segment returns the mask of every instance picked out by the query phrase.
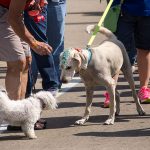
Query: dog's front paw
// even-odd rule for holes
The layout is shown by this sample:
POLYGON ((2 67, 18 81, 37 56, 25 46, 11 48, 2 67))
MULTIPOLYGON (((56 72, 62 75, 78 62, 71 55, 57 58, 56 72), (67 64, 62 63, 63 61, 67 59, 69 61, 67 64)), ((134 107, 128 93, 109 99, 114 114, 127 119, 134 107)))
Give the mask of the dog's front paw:
POLYGON ((146 115, 146 114, 142 107, 138 109, 137 110, 139 115, 142 116, 146 115))
POLYGON ((79 120, 78 120, 73 124, 77 125, 81 125, 85 124, 88 119, 89 118, 83 118, 79 120))
POLYGON ((27 138, 31 139, 37 139, 37 136, 33 135, 32 135, 27 138))
POLYGON ((104 123, 104 125, 113 125, 114 123, 114 119, 107 119, 104 123))
POLYGON ((25 133, 25 134, 28 139, 36 139, 38 137, 34 134, 36 133, 30 132, 29 132, 25 133))

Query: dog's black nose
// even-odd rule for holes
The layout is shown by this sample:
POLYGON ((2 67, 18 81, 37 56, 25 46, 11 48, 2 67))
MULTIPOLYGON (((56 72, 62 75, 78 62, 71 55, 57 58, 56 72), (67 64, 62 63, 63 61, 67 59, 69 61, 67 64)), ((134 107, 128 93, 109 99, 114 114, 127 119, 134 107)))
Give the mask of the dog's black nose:
POLYGON ((63 83, 68 83, 68 80, 64 78, 62 78, 61 81, 63 83))

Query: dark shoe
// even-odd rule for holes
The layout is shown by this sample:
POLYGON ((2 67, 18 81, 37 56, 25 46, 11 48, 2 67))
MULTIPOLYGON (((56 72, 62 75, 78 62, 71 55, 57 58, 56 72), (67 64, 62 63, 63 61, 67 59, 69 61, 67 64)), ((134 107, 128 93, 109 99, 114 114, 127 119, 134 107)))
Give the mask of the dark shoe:
POLYGON ((20 126, 14 126, 8 125, 7 127, 7 131, 21 131, 22 130, 20 126))

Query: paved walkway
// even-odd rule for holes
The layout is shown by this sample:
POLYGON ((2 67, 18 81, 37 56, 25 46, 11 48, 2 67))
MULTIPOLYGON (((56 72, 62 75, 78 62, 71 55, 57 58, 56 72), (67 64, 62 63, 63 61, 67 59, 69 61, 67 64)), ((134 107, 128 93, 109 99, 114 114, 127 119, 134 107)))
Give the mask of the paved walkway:
MULTIPOLYGON (((141 117, 137 115, 129 87, 127 83, 124 79, 122 75, 120 75, 119 82, 117 87, 121 95, 121 111, 120 116, 118 116, 114 125, 107 126, 102 124, 108 118, 109 109, 102 108, 103 103, 104 99, 103 94, 105 89, 102 87, 97 88, 95 92, 94 97, 92 111, 91 116, 89 120, 85 125, 81 126, 73 126, 74 122, 81 117, 84 111, 85 103, 85 93, 83 83, 77 83, 81 80, 79 78, 75 78, 67 87, 63 85, 62 91, 67 91, 61 94, 58 98, 59 103, 59 107, 57 110, 45 111, 42 115, 42 117, 47 119, 47 129, 43 130, 37 131, 36 132, 38 139, 34 140, 24 140, 24 136, 22 132, 3 132, 0 136, 0 150, 59 150, 127 150, 149 150, 150 144, 150 105, 142 105, 147 113, 147 116, 143 116, 141 117), (68 91, 68 87, 75 86, 70 90, 68 91)), ((104 0, 100 6, 99 0, 67 0, 67 9, 68 13, 66 17, 66 26, 65 43, 65 47, 80 47, 84 48, 89 40, 90 36, 85 33, 85 29, 86 25, 90 24, 97 23, 106 5, 104 0)), ((4 85, 4 80, 6 68, 5 69, 5 64, 0 63, 0 85, 4 85)), ((97 45, 103 38, 101 35, 98 35, 93 45, 97 45)), ((134 74, 134 77, 137 90, 139 86, 138 74, 134 74)), ((41 79, 39 78, 36 85, 36 89, 41 89, 41 79)))

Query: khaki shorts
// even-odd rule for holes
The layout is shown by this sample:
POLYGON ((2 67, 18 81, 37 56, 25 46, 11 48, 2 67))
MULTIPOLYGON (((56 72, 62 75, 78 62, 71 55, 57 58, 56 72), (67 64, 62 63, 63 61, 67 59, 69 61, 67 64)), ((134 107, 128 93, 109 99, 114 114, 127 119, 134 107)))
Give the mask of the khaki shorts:
POLYGON ((28 44, 22 41, 15 33, 11 27, 8 23, 7 21, 8 15, 8 11, 7 9, 0 6, 0 61, 15 61, 25 59, 25 57, 30 56, 31 56, 30 48, 28 44))

